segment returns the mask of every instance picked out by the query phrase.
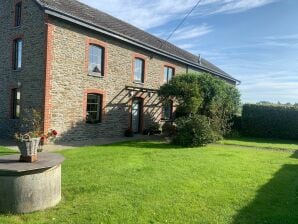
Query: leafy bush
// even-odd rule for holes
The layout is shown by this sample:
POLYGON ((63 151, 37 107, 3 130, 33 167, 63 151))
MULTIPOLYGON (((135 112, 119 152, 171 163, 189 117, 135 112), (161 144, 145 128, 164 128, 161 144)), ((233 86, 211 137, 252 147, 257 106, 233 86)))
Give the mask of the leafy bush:
POLYGON ((206 116, 198 115, 193 115, 195 116, 187 117, 182 117, 177 119, 176 122, 176 133, 173 139, 173 144, 174 144, 186 147, 190 147, 203 146, 214 141, 214 135, 210 124, 207 117, 206 116))
POLYGON ((247 104, 243 106, 242 117, 242 133, 247 136, 256 137, 274 138, 287 139, 298 139, 298 108, 294 107, 273 105, 259 105, 247 104))
POLYGON ((150 135, 148 136, 152 135, 161 134, 160 125, 158 123, 154 123, 154 124, 147 129, 146 128, 143 132, 143 135, 150 135))
POLYGON ((176 126, 171 123, 172 122, 166 122, 162 127, 162 133, 167 136, 171 137, 175 135, 176 131, 176 126))
POLYGON ((134 133, 132 129, 130 128, 126 130, 125 129, 124 136, 127 137, 134 137, 134 133))
POLYGON ((227 135, 231 129, 231 124, 230 122, 233 115, 238 111, 240 103, 240 94, 236 87, 220 79, 209 74, 204 73, 202 74, 184 74, 175 76, 169 83, 162 86, 159 91, 159 96, 165 101, 173 100, 177 106, 175 113, 175 118, 184 117, 190 117, 198 115, 202 115, 208 118, 209 124, 213 131, 214 140, 222 138, 222 136, 227 135))

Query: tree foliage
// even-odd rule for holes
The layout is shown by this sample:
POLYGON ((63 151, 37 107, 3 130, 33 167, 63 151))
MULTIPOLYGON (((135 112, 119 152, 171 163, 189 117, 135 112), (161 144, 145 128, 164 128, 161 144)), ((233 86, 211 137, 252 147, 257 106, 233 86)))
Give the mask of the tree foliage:
POLYGON ((165 100, 173 99, 177 102, 177 106, 175 116, 176 118, 183 117, 190 117, 196 115, 201 115, 206 116, 215 133, 219 136, 227 134, 230 129, 230 122, 231 118, 238 110, 240 103, 240 94, 236 87, 224 81, 209 74, 204 73, 202 74, 186 74, 178 75, 172 79, 169 83, 162 86, 158 94, 165 100))

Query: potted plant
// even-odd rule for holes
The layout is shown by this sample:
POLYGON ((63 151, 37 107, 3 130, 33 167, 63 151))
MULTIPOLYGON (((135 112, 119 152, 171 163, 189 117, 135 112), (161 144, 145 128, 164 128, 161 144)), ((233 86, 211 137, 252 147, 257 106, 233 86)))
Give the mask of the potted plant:
POLYGON ((22 129, 25 130, 30 130, 23 133, 17 133, 15 134, 15 138, 21 154, 20 159, 21 162, 35 162, 37 159, 37 152, 40 142, 41 137, 43 136, 43 132, 41 130, 42 125, 41 118, 41 113, 37 110, 32 108, 32 109, 24 111, 24 115, 22 118, 22 129))
POLYGON ((20 159, 21 162, 35 162, 37 159, 37 152, 42 134, 40 133, 33 132, 29 132, 24 134, 19 133, 15 134, 15 139, 17 140, 17 144, 21 154, 20 159))

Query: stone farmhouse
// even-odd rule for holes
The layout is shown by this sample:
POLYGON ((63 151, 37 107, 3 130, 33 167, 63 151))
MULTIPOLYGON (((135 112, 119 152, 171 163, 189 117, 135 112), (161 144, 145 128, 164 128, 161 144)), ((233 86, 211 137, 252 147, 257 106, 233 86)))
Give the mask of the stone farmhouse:
POLYGON ((0 17, 0 137, 9 137, 22 129, 24 121, 32 118, 32 114, 28 112, 31 107, 41 112, 43 128, 45 132, 51 129, 58 130, 60 140, 67 141, 119 136, 123 136, 125 130, 132 128, 134 132, 140 133, 154 123, 162 123, 172 119, 173 103, 162 104, 156 92, 160 86, 169 81, 173 76, 183 73, 206 72, 223 79, 232 84, 237 84, 237 80, 203 58, 196 56, 165 41, 105 13, 74 0, 1 0, 0 17))

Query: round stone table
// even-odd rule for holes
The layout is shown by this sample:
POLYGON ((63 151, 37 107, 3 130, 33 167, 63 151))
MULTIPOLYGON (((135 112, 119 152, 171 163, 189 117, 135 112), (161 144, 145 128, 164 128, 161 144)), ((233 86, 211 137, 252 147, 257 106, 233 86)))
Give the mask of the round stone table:
POLYGON ((34 211, 43 210, 57 205, 61 199, 61 165, 64 160, 64 157, 58 154, 50 153, 38 153, 38 161, 31 163, 23 163, 19 162, 19 155, 17 154, 0 157, 0 213, 12 213, 16 214, 25 213, 29 213, 34 211))

